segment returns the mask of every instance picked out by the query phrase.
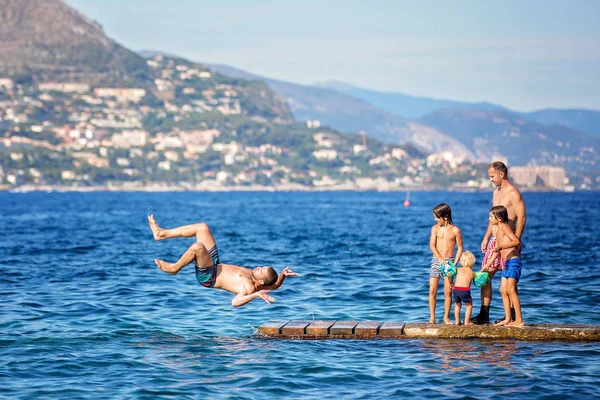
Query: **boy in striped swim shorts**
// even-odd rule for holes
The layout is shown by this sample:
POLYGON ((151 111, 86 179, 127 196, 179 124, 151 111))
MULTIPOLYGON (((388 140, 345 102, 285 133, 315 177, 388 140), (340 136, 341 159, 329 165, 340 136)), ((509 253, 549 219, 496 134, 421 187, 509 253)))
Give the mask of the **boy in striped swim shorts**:
POLYGON ((441 267, 448 261, 452 261, 456 265, 463 251, 462 232, 453 222, 450 206, 444 203, 442 203, 433 208, 433 214, 436 224, 431 228, 430 243, 430 249, 433 255, 431 260, 429 274, 429 295, 430 317, 429 323, 436 323, 435 312, 437 300, 437 292, 440 278, 444 278, 444 315, 443 319, 445 324, 452 324, 450 317, 450 311, 452 303, 452 280, 442 275, 441 267))

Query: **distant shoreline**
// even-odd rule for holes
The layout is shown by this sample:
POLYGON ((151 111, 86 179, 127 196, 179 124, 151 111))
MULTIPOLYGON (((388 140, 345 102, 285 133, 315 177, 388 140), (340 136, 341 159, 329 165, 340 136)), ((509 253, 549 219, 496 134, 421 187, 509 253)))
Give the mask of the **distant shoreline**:
MULTIPOLYGON (((110 184, 95 186, 66 186, 44 185, 25 185, 14 187, 10 185, 0 185, 0 191, 17 193, 40 192, 143 192, 151 193, 170 192, 340 192, 344 191, 351 192, 425 192, 438 191, 471 193, 482 192, 490 192, 492 188, 445 187, 435 186, 403 187, 358 187, 346 184, 320 187, 312 187, 300 185, 290 185, 268 186, 257 185, 247 186, 227 186, 215 185, 211 186, 157 185, 118 185, 110 184)), ((564 193, 573 192, 573 190, 560 190, 541 187, 527 187, 519 189, 523 192, 557 192, 564 193)))

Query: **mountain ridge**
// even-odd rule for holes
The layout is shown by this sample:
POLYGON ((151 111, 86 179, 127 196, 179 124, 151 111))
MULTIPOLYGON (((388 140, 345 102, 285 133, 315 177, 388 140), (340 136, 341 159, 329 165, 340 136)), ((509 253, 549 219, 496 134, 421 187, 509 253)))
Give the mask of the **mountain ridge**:
POLYGON ((450 109, 461 108, 497 110, 508 110, 507 108, 486 101, 480 102, 469 102, 446 99, 439 99, 420 96, 410 95, 398 92, 379 91, 363 88, 347 83, 339 81, 328 81, 318 86, 328 87, 364 100, 393 113, 409 119, 417 119, 437 109, 452 108, 450 109))
POLYGON ((545 125, 513 110, 498 106, 487 108, 466 107, 471 103, 459 102, 462 107, 435 109, 419 118, 407 119, 386 109, 371 104, 366 99, 339 92, 332 88, 291 83, 260 76, 230 66, 210 64, 209 68, 223 73, 241 77, 263 80, 288 101, 295 118, 301 120, 319 119, 334 128, 357 132, 362 130, 371 136, 388 143, 400 141, 413 144, 431 153, 450 152, 458 159, 467 159, 475 161, 505 160, 513 165, 544 164, 564 166, 570 170, 578 170, 587 165, 595 165, 600 160, 596 149, 600 147, 598 137, 569 127, 545 125), (587 151, 588 144, 593 144, 592 151, 587 151))
POLYGON ((328 81, 320 86, 331 88, 369 102, 402 117, 410 119, 417 119, 441 109, 457 109, 461 108, 508 112, 516 114, 532 121, 547 125, 560 125, 600 137, 600 111, 588 109, 577 109, 545 108, 529 112, 518 111, 486 101, 480 102, 468 102, 445 99, 438 99, 421 96, 415 96, 397 92, 377 91, 358 87, 348 83, 337 81, 328 81))
POLYGON ((511 165, 559 165, 570 171, 583 170, 586 164, 597 165, 600 160, 600 138, 564 126, 547 126, 537 122, 528 120, 516 113, 488 110, 456 109, 442 109, 418 119, 424 124, 437 129, 453 137, 473 151, 478 159, 507 159, 511 165))
POLYGON ((361 99, 338 92, 333 89, 287 82, 258 75, 224 64, 206 64, 212 70, 226 75, 248 79, 256 79, 265 81, 273 90, 286 99, 294 115, 297 120, 317 120, 338 130, 349 132, 359 132, 364 131, 369 136, 386 143, 396 144, 411 143, 426 151, 433 153, 450 149, 456 156, 472 159, 475 155, 454 139, 432 128, 423 127, 417 122, 411 123, 407 120, 388 111, 377 107, 361 99))
POLYGON ((67 79, 71 81, 98 81, 109 78, 124 83, 133 80, 138 76, 151 73, 143 57, 119 44, 106 36, 100 24, 88 18, 69 6, 63 0, 0 0, 0 73, 12 76, 19 80, 43 81, 53 79, 67 79))

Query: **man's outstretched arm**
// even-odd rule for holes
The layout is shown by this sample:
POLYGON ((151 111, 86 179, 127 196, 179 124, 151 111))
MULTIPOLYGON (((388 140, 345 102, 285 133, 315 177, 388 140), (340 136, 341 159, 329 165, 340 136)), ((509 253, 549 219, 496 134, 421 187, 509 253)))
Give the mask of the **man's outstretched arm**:
POLYGON ((278 277, 278 278, 274 285, 266 286, 261 287, 266 290, 275 290, 279 288, 283 283, 284 282, 286 277, 291 276, 299 276, 299 274, 292 271, 289 267, 285 267, 281 272, 278 277))
POLYGON ((262 298, 265 302, 269 304, 276 301, 274 298, 268 295, 269 290, 262 290, 249 294, 239 294, 233 298, 231 304, 235 307, 239 307, 244 305, 257 298, 262 298))

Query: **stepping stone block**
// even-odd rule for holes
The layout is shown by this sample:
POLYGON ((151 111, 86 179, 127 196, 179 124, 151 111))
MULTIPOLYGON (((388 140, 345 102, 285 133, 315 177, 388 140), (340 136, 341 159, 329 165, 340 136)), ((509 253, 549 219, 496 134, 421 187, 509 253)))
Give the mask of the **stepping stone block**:
POLYGON ((404 328, 405 324, 402 322, 384 322, 379 330, 379 336, 389 338, 402 337, 404 334, 404 328))
POLYGON ((281 333, 281 328, 287 324, 290 320, 270 320, 258 327, 258 331, 263 334, 270 336, 279 336, 281 333))
POLYGON ((309 320, 292 320, 285 325, 281 329, 281 334, 284 336, 301 336, 305 335, 305 328, 313 321, 309 320))
POLYGON ((381 326, 381 322, 369 321, 363 321, 358 324, 354 329, 354 333, 357 337, 364 338, 369 338, 374 337, 378 335, 380 326, 381 326))
POLYGON ((305 329, 307 335, 321 336, 325 336, 329 335, 329 328, 334 325, 335 321, 312 321, 305 329))
POLYGON ((358 325, 358 321, 336 321, 330 329, 330 335, 354 335, 354 328, 358 325))

